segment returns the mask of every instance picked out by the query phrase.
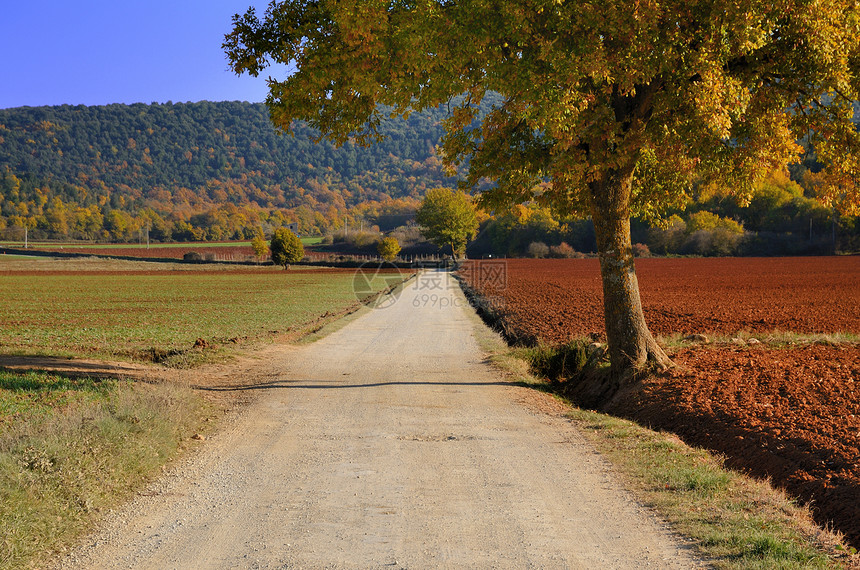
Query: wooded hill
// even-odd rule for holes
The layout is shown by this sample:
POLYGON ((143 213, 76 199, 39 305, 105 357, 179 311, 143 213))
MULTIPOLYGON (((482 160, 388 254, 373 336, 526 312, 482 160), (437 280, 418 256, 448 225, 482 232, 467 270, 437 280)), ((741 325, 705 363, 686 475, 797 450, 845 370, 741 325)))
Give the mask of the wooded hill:
POLYGON ((385 121, 380 131, 387 137, 379 144, 365 148, 349 143, 338 149, 326 141, 314 144, 315 133, 304 125, 296 125, 296 137, 279 135, 270 124, 265 105, 240 102, 204 102, 179 104, 29 107, 0 110, 0 225, 27 225, 38 233, 86 238, 136 239, 140 226, 150 226, 154 239, 223 239, 252 236, 255 226, 279 227, 282 221, 298 221, 303 233, 316 234, 338 227, 370 211, 407 209, 430 187, 455 183, 443 173, 441 161, 435 156, 435 146, 441 134, 445 108, 385 121))
MULTIPOLYGON (((296 137, 279 135, 272 126, 265 105, 237 102, 31 107, 0 110, 0 239, 22 239, 25 225, 31 238, 137 241, 147 231, 152 241, 188 241, 244 239, 296 222, 302 235, 321 235, 376 225, 387 231, 411 218, 426 188, 455 185, 455 178, 447 177, 435 152, 447 107, 385 121, 380 129, 385 139, 371 148, 348 143, 339 149, 326 141, 314 142, 316 133, 301 124, 295 126, 296 137)), ((648 245, 654 252, 701 255, 822 253, 860 250, 860 221, 856 218, 839 218, 815 202, 816 166, 813 158, 792 167, 791 179, 778 172, 761 183, 757 196, 743 209, 715 189, 698 188, 684 212, 680 210, 663 231, 634 223, 634 239, 648 245)), ((533 205, 499 213, 483 224, 480 238, 471 248, 472 254, 541 255, 543 250, 564 243, 580 251, 594 250, 591 222, 556 220, 552 213, 533 205)))

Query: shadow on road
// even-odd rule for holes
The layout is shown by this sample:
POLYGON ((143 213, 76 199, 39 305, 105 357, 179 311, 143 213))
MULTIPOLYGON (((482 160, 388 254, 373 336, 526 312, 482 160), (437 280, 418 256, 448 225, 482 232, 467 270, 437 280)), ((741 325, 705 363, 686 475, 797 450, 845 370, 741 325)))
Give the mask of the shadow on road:
POLYGON ((345 384, 340 381, 333 380, 328 382, 305 383, 301 380, 290 381, 284 380, 280 380, 271 382, 242 385, 231 385, 213 386, 193 385, 192 388, 204 391, 227 392, 238 391, 286 389, 334 390, 372 388, 390 386, 411 386, 420 385, 431 386, 435 385, 440 386, 517 386, 532 387, 527 384, 519 382, 507 382, 503 381, 493 382, 449 381, 398 381, 352 384, 345 384))

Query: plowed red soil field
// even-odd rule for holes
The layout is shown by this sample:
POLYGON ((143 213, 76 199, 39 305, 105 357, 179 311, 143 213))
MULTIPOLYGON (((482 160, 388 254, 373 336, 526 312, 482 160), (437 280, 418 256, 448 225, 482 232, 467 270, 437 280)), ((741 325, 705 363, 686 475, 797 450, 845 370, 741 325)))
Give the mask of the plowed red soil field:
MULTIPOLYGON (((810 505, 820 524, 831 524, 846 535, 851 544, 860 548, 860 345, 851 342, 835 345, 795 341, 795 346, 768 346, 769 333, 776 331, 804 333, 860 333, 860 257, 832 258, 716 259, 645 259, 636 261, 644 308, 651 330, 659 335, 702 333, 730 337, 744 331, 757 335, 765 344, 745 347, 727 343, 669 351, 679 367, 649 378, 617 399, 608 411, 678 435, 689 443, 725 454, 727 466, 767 479, 810 505)), ((462 274, 500 314, 505 328, 515 338, 561 342, 592 333, 603 337, 601 285, 597 260, 509 260, 494 267, 475 263, 462 274)))
POLYGON ((69 245, 61 246, 38 246, 38 249, 45 251, 55 251, 67 253, 79 253, 96 255, 123 256, 150 259, 182 259, 186 253, 195 252, 203 256, 209 255, 213 260, 222 261, 251 261, 255 260, 252 246, 240 246, 227 244, 223 245, 213 245, 209 244, 201 245, 189 244, 187 245, 166 247, 154 245, 148 248, 131 246, 127 247, 120 246, 93 247, 69 245))
MULTIPOLYGON (((179 271, 173 267, 150 269, 82 270, 73 269, 63 270, 39 268, 35 269, 21 269, 5 270, 0 266, 0 275, 37 276, 60 275, 85 275, 108 276, 145 275, 162 275, 167 271, 179 271)), ((284 273, 284 268, 277 266, 247 267, 243 266, 211 269, 209 265, 193 265, 184 272, 200 275, 221 275, 227 273, 234 275, 259 275, 265 273, 284 273)), ((289 268, 289 275, 353 274, 357 273, 355 269, 322 267, 318 269, 289 268)), ((400 273, 396 269, 383 268, 373 272, 381 274, 400 273)))
MULTIPOLYGON (((645 315, 651 331, 658 335, 709 333, 731 335, 739 332, 762 333, 781 331, 804 333, 860 332, 860 257, 818 257, 814 258, 749 258, 639 259, 636 264, 645 315)), ((591 334, 604 337, 602 289, 598 261, 593 259, 548 260, 512 259, 474 262, 464 267, 463 276, 504 316, 505 324, 525 339, 561 343, 591 334)))

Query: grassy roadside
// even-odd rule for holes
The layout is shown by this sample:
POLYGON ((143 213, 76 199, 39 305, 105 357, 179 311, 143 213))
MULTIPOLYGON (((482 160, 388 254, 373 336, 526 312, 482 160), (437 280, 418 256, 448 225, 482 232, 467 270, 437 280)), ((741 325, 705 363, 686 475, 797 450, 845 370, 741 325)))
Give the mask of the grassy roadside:
MULTIPOLYGON (((185 385, 169 382, 155 383, 68 377, 51 373, 14 373, 0 371, 0 568, 40 567, 53 555, 68 547, 95 525, 105 511, 119 505, 141 488, 185 449, 197 445, 203 434, 216 427, 219 407, 185 385)), ((0 307, 0 323, 8 322, 27 340, 26 353, 54 349, 80 356, 75 347, 95 344, 106 356, 124 354, 123 336, 114 337, 110 331, 124 327, 134 336, 169 349, 173 331, 179 331, 179 342, 186 347, 208 322, 225 321, 232 334, 248 334, 248 342, 274 339, 307 342, 327 334, 367 310, 363 302, 371 302, 397 278, 381 275, 368 280, 357 299, 352 274, 305 275, 280 272, 270 275, 156 275, 149 281, 117 272, 88 276, 25 276, 16 284, 4 279, 0 287, 40 301, 36 304, 14 302, 5 311, 18 311, 19 319, 10 319, 0 307), (93 312, 93 321, 77 330, 75 340, 61 343, 69 314, 85 319, 93 312), (181 330, 180 324, 191 318, 192 330, 181 330), (121 306, 129 305, 135 310, 123 312, 121 306), (34 339, 52 339, 40 345, 34 339), (261 291, 270 285, 275 291, 261 291)), ((190 366, 196 350, 174 356, 190 366)), ((4 335, 16 332, 0 331, 0 345, 4 335)))
POLYGON ((620 472, 640 501, 653 508, 681 534, 693 539, 705 558, 717 568, 734 569, 778 568, 783 569, 831 568, 848 567, 849 558, 838 537, 816 526, 809 512, 769 485, 723 468, 719 458, 703 450, 690 447, 671 434, 654 432, 629 421, 572 407, 567 416, 578 425, 587 439, 620 472))
MULTIPOLYGON (((692 539, 706 562, 720 569, 764 569, 859 568, 860 562, 843 547, 839 537, 816 526, 808 510, 796 504, 766 482, 758 481, 723 468, 721 459, 706 451, 690 447, 671 434, 655 432, 629 421, 582 409, 565 400, 570 409, 566 416, 579 427, 582 434, 610 463, 639 501, 652 508, 680 534, 692 539)), ((484 325, 477 313, 470 312, 474 322, 476 338, 493 363, 508 374, 512 380, 541 391, 550 392, 548 384, 532 375, 525 351, 510 348, 501 337, 484 325)))
POLYGON ((152 477, 185 446, 197 443, 193 438, 207 423, 212 411, 201 398, 189 389, 171 385, 154 385, 111 380, 74 379, 52 374, 30 373, 24 375, 0 372, 0 541, 0 568, 37 567, 52 554, 92 527, 102 512, 119 504, 152 477))

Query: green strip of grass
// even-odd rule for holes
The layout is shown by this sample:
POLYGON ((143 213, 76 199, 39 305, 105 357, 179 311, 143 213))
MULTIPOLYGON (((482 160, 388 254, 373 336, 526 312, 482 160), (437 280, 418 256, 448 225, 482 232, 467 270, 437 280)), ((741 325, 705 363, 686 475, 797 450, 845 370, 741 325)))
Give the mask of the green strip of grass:
POLYGON ((389 285, 390 276, 379 275, 369 283, 362 279, 359 296, 355 292, 355 276, 351 273, 299 274, 269 271, 257 273, 222 273, 168 272, 146 275, 121 274, 91 275, 7 275, 0 282, 0 351, 9 354, 80 356, 164 361, 188 353, 197 339, 204 339, 208 344, 233 346, 237 342, 251 342, 294 331, 326 314, 336 314, 389 285))
POLYGON ((115 387, 115 382, 100 382, 89 379, 73 379, 60 376, 47 376, 43 374, 31 373, 22 375, 0 372, 0 430, 23 421, 27 421, 49 414, 56 409, 76 405, 86 405, 88 402, 102 398, 115 387))
POLYGON ((19 255, 13 254, 4 254, 0 257, 0 261, 5 260, 14 260, 35 259, 42 259, 42 256, 19 255))
POLYGON ((568 416, 580 426, 583 434, 623 475, 640 499, 651 506, 673 525, 676 531, 695 540, 701 552, 718 569, 802 569, 843 567, 837 556, 838 539, 815 526, 808 512, 767 484, 724 469, 719 460, 706 451, 691 448, 673 436, 648 430, 632 422, 574 407, 568 416))
POLYGON ((100 512, 116 505, 160 470, 160 466, 176 455, 181 442, 191 437, 202 423, 207 407, 190 390, 172 386, 67 378, 62 376, 32 373, 23 375, 0 372, 0 474, 0 568, 36 567, 55 551, 92 527, 100 512))
MULTIPOLYGON (((721 460, 706 451, 689 447, 674 435, 655 432, 630 421, 599 413, 581 409, 569 402, 571 410, 566 416, 578 424, 586 438, 614 465, 642 501, 651 506, 681 534, 694 540, 702 553, 715 567, 734 570, 747 569, 802 569, 843 567, 838 558, 849 555, 837 538, 817 527, 808 512, 765 482, 757 481, 723 468, 721 460)), ((539 383, 526 373, 527 382, 546 391, 561 390, 559 382, 579 372, 587 360, 587 349, 584 341, 573 341, 566 346, 511 349, 510 354, 528 363, 531 372, 550 379, 550 384, 539 383)))
MULTIPOLYGON (((147 246, 146 244, 132 243, 112 243, 108 244, 80 243, 44 243, 30 242, 29 247, 46 248, 58 248, 60 247, 74 249, 115 249, 119 248, 128 249, 169 248, 203 248, 216 247, 220 248, 235 247, 249 247, 253 244, 249 241, 243 242, 194 242, 172 243, 152 243, 147 246)), ((304 245, 315 245, 321 243, 323 239, 322 237, 302 237, 301 240, 304 245)), ((15 247, 23 247, 23 242, 0 242, 0 246, 15 247)))

